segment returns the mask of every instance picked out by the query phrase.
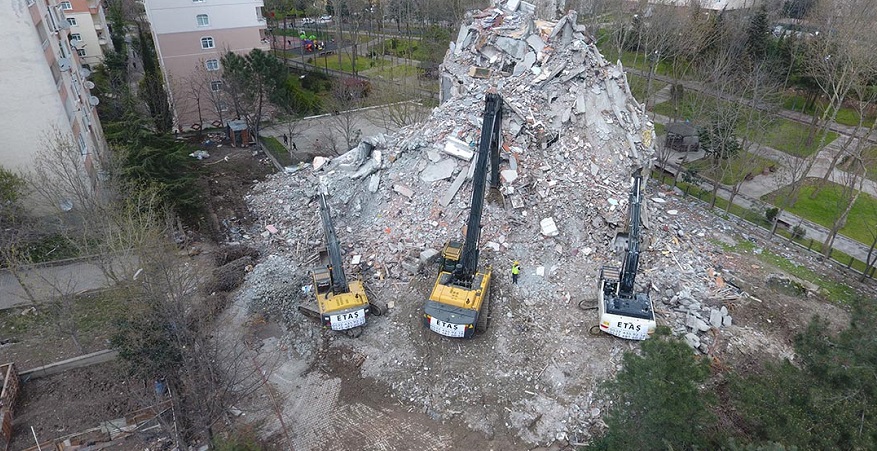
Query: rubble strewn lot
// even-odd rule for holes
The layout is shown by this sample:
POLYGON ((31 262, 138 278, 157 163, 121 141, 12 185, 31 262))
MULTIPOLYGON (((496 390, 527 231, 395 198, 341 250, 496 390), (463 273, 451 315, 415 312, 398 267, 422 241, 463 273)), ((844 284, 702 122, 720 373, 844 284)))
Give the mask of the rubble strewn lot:
MULTIPOLYGON (((536 20, 526 13, 492 8, 474 15, 451 46, 443 64, 442 103, 425 122, 392 136, 372 136, 346 154, 329 161, 321 159, 290 174, 277 174, 256 186, 246 198, 259 223, 240 239, 268 255, 251 271, 236 302, 284 326, 285 333, 265 343, 284 352, 283 377, 271 379, 285 396, 284 415, 296 449, 360 449, 362 440, 378 440, 392 448, 446 449, 458 446, 521 449, 536 445, 581 443, 600 430, 607 405, 596 393, 597 385, 617 372, 623 352, 637 349, 637 344, 589 332, 597 322, 594 306, 597 272, 602 265, 620 263, 621 254, 613 245, 615 233, 625 227, 631 171, 651 164, 654 136, 653 126, 629 91, 623 69, 604 60, 572 12, 555 22, 536 20), (421 325, 422 308, 436 276, 435 255, 448 239, 462 239, 471 191, 474 143, 478 141, 485 93, 494 88, 505 100, 500 192, 488 195, 482 220, 481 263, 495 268, 489 330, 483 336, 467 341, 447 339, 431 332, 421 325), (327 331, 297 311, 299 303, 313 302, 309 294, 310 270, 323 243, 315 193, 319 184, 327 185, 336 228, 343 247, 347 275, 363 278, 370 295, 390 304, 388 315, 370 319, 362 336, 355 340, 327 331), (348 427, 360 420, 373 424, 380 413, 396 428, 382 434, 348 427), (523 267, 519 284, 512 286, 509 268, 518 259, 523 267), (408 440, 394 445, 390 437, 397 433, 408 440)), ((757 272, 751 258, 723 251, 719 243, 735 244, 737 225, 723 221, 675 192, 650 182, 646 192, 645 245, 637 283, 653 297, 659 319, 699 352, 725 357, 762 353, 790 355, 789 330, 808 321, 815 300, 803 300, 777 330, 757 330, 774 298, 753 300, 747 294, 754 282, 741 273, 757 272)), ((842 309, 827 307, 821 312, 843 320, 842 309)), ((269 418, 268 433, 281 431, 269 418)))

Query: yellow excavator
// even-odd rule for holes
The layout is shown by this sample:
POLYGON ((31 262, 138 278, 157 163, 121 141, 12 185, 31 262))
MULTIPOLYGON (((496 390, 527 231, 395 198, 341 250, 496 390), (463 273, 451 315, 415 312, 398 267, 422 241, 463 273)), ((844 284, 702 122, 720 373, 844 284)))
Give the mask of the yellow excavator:
POLYGON ((369 300, 361 280, 348 281, 343 269, 340 244, 335 232, 325 194, 320 192, 319 198, 321 219, 326 239, 326 249, 320 252, 320 265, 313 269, 314 291, 317 309, 301 304, 298 309, 307 315, 319 319, 323 326, 337 331, 341 331, 354 338, 360 336, 368 315, 381 316, 388 310, 385 304, 369 300))
POLYGON ((496 189, 499 185, 499 154, 503 100, 499 94, 487 93, 484 116, 473 181, 472 197, 464 242, 450 241, 443 247, 440 271, 429 298, 426 303, 423 318, 424 325, 434 332, 448 337, 470 338, 485 331, 488 327, 489 309, 489 296, 492 271, 489 266, 478 271, 479 250, 478 243, 480 238, 482 212, 485 194, 488 157, 491 164, 491 186, 496 189))

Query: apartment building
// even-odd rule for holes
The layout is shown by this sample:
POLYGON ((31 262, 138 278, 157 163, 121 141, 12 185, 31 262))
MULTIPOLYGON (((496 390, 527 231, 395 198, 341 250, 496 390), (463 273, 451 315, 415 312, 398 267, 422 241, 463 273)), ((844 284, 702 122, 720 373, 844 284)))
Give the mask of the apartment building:
POLYGON ((266 23, 263 13, 263 0, 145 0, 144 4, 155 44, 156 50, 174 110, 176 128, 183 130, 211 126, 211 123, 222 125, 220 120, 229 120, 226 103, 221 98, 221 56, 228 51, 244 54, 255 48, 269 50, 269 45, 266 33, 266 23))
POLYGON ((57 3, 70 27, 71 43, 78 55, 83 66, 88 67, 101 63, 104 58, 104 51, 113 49, 113 44, 109 37, 107 22, 103 6, 99 0, 64 0, 57 3))
POLYGON ((37 152, 48 145, 51 136, 59 135, 80 151, 82 167, 92 176, 92 180, 97 180, 101 158, 107 148, 95 107, 99 100, 88 91, 95 85, 88 79, 90 71, 82 66, 81 58, 71 43, 71 32, 74 28, 56 0, 14 0, 0 5, 0 97, 3 107, 4 142, 0 149, 0 162, 7 170, 31 170, 37 152))

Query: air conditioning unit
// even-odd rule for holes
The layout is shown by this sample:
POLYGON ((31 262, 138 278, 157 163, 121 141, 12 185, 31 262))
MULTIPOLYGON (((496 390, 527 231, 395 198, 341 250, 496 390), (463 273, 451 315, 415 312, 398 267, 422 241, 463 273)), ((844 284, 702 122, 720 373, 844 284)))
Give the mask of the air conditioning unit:
POLYGON ((59 58, 58 61, 58 65, 60 70, 63 71, 69 71, 71 68, 71 61, 67 58, 59 58))

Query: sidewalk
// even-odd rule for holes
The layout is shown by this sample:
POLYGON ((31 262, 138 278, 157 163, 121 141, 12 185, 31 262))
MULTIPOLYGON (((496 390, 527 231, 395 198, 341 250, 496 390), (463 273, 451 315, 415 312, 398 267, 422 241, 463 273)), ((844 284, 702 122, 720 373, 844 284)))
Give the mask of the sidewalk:
MULTIPOLYGON (((738 193, 734 198, 734 204, 756 212, 763 212, 771 206, 759 199, 764 195, 775 191, 788 184, 785 180, 791 180, 790 170, 787 166, 791 159, 803 160, 763 145, 757 151, 758 155, 778 162, 778 170, 772 173, 755 175, 752 180, 744 181, 741 185, 738 193)), ((835 152, 839 152, 843 141, 849 137, 841 134, 833 143, 820 150, 815 157, 815 161, 806 177, 822 178, 826 173, 835 152)), ((806 232, 806 237, 812 239, 820 244, 827 238, 829 230, 825 227, 785 211, 778 218, 787 224, 804 228, 806 232)), ((840 234, 835 237, 832 247, 863 262, 867 260, 869 246, 840 234)), ((877 183, 867 179, 863 182, 862 191, 877 198, 877 183)), ((842 184, 846 174, 835 167, 828 180, 842 184)), ((728 201, 731 196, 731 189, 723 184, 717 192, 718 197, 728 201)), ((669 117, 650 112, 653 121, 664 124, 672 122, 669 117)), ((704 181, 699 181, 697 186, 707 191, 712 191, 712 186, 704 181)), ((668 165, 683 171, 679 165, 674 163, 672 156, 668 161, 668 165)), ((653 99, 660 99, 666 87, 656 93, 653 99)))

